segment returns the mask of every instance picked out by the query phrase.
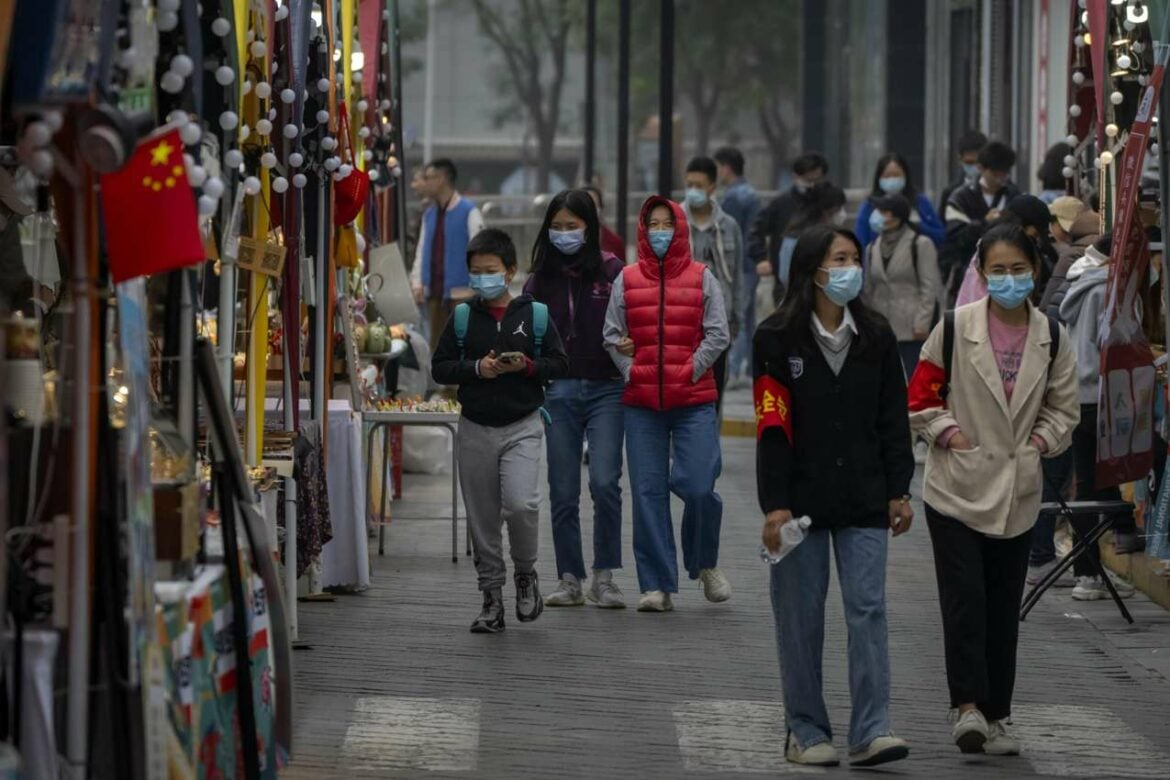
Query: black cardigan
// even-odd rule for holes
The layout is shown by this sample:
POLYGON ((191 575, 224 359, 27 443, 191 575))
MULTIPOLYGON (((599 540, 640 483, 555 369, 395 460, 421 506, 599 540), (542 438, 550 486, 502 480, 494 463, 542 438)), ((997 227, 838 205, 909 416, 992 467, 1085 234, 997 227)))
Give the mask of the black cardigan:
POLYGON ((776 313, 760 324, 752 343, 757 416, 783 402, 791 429, 792 442, 782 425, 765 426, 779 417, 763 415, 757 448, 758 499, 764 513, 786 508, 796 516, 809 515, 815 527, 887 527, 889 501, 907 495, 915 469, 908 418, 906 383, 894 333, 884 321, 877 333, 856 335, 839 375, 834 375, 809 328, 783 329, 776 313))

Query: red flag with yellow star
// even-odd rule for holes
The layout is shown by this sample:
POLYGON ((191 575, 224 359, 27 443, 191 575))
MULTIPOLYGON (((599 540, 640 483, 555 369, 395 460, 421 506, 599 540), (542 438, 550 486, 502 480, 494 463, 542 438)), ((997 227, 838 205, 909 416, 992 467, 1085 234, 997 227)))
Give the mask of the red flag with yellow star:
POLYGON ((101 177, 101 195, 107 252, 112 280, 118 282, 192 265, 204 260, 204 245, 199 228, 196 200, 188 181, 179 131, 174 129, 141 141, 126 165, 121 170, 101 177))

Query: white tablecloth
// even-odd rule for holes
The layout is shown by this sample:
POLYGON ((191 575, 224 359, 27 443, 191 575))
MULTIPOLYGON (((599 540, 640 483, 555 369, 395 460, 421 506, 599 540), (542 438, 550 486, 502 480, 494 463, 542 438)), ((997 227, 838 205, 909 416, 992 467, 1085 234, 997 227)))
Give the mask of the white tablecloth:
MULTIPOLYGON (((324 546, 321 557, 322 568, 321 583, 322 587, 352 587, 364 589, 369 586, 369 561, 362 447, 362 416, 352 411, 349 400, 329 400, 327 415, 327 485, 333 539, 324 546)), ((280 402, 276 399, 266 399, 266 413, 276 412, 280 402)), ((300 409, 302 416, 309 415, 309 401, 302 398, 300 409)))

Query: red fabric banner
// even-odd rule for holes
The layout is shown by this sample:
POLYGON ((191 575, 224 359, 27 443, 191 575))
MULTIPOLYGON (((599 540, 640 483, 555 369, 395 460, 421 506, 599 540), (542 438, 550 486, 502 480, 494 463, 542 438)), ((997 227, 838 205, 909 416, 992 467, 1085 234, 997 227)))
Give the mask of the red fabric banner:
POLYGON ((183 157, 183 145, 177 128, 141 141, 127 163, 121 170, 101 177, 101 196, 107 253, 111 276, 116 283, 142 276, 164 272, 196 264, 205 259, 204 243, 199 229, 196 201, 188 180, 183 157))

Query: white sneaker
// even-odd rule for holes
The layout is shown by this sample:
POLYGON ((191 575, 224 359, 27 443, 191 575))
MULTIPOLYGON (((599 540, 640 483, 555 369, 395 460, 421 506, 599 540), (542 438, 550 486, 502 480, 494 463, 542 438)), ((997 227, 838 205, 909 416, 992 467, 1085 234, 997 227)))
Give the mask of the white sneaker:
MULTIPOLYGON (((1059 559, 1046 564, 1038 566, 1029 566, 1026 581, 1029 586, 1035 586, 1060 563, 1059 559)), ((1066 569, 1057 579, 1051 587, 1062 588, 1073 588, 1076 584, 1076 579, 1073 575, 1070 569, 1066 569)))
POLYGON ((595 570, 588 593, 586 595, 589 601, 602 608, 617 609, 624 609, 626 605, 623 594, 613 581, 611 570, 595 570))
POLYGON ((830 742, 821 742, 802 749, 790 733, 787 739, 786 760, 791 763, 823 767, 836 766, 840 763, 837 752, 830 742))
POLYGON ((952 737, 962 753, 976 753, 983 752, 984 746, 989 737, 989 726, 983 714, 978 709, 972 709, 960 715, 952 730, 952 737))
POLYGON ((702 569, 699 576, 703 586, 705 596, 709 601, 718 603, 726 601, 731 598, 732 590, 730 584, 725 575, 718 568, 702 569))
POLYGON ((929 445, 926 441, 920 440, 915 443, 913 452, 914 454, 915 463, 919 465, 925 464, 929 453, 929 445))
POLYGON ((667 612, 673 609, 672 599, 670 594, 659 590, 644 592, 637 608, 639 612, 667 612))
POLYGON ((545 606, 552 607, 579 606, 584 605, 585 601, 580 582, 576 576, 566 573, 558 584, 557 588, 544 599, 545 606))
POLYGON ((1021 746, 1017 737, 1009 732, 1006 727, 1008 722, 1004 720, 996 720, 989 723, 989 733, 988 738, 983 748, 984 752, 991 755, 1008 756, 1015 756, 1020 754, 1021 746))
POLYGON ((850 752, 850 765, 858 767, 868 767, 903 759, 909 755, 909 747, 906 741, 891 735, 876 737, 866 746, 859 750, 850 752))
MULTIPOLYGON (((1099 576, 1081 576, 1077 578, 1077 583, 1072 592, 1073 600, 1087 601, 1111 598, 1109 591, 1099 576)), ((1118 577, 1110 575, 1111 580, 1120 598, 1129 598, 1134 595, 1135 589, 1133 585, 1118 577)))

